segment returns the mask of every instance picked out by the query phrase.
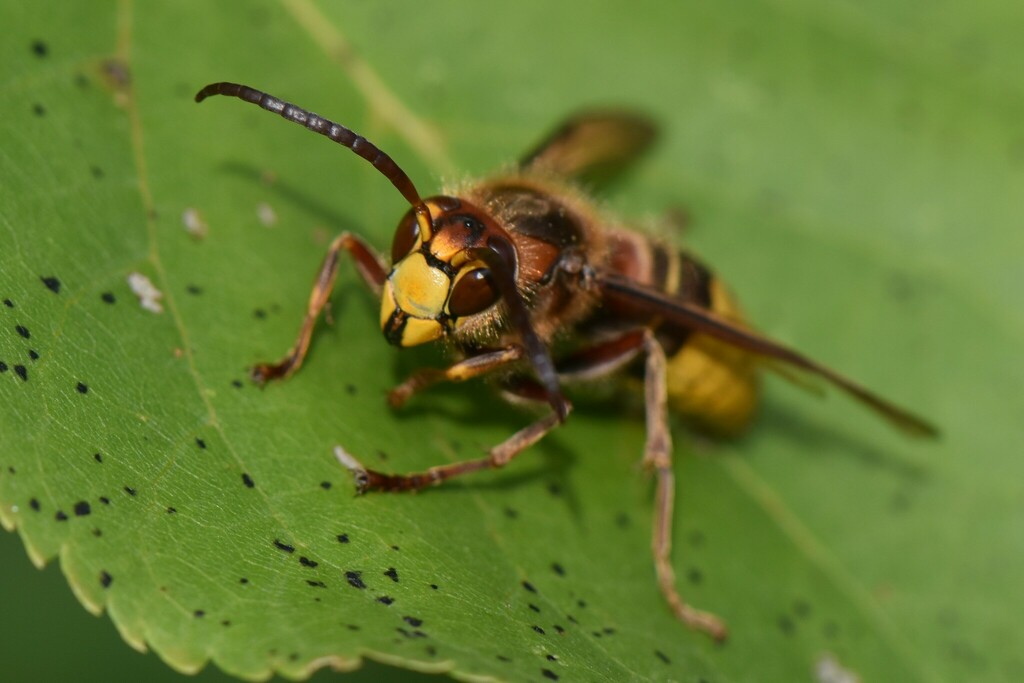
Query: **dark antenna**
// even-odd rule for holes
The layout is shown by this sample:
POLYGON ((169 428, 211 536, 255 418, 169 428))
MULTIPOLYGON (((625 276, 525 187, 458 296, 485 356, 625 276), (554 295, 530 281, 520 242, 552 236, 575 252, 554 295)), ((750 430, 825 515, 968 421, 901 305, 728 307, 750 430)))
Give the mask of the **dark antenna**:
POLYGON ((427 229, 429 230, 429 212, 411 180, 393 159, 370 142, 346 127, 268 94, 245 85, 227 82, 208 84, 196 94, 195 99, 197 103, 213 95, 221 95, 235 97, 259 106, 268 111, 276 113, 288 120, 297 123, 342 145, 368 161, 395 186, 420 217, 427 216, 427 229))

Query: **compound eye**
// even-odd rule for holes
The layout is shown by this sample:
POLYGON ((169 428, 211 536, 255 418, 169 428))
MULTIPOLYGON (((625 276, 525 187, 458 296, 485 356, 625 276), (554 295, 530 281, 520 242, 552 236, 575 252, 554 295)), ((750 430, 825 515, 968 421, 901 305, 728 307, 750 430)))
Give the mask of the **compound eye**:
POLYGON ((471 315, 481 312, 495 303, 499 296, 490 272, 488 268, 476 268, 464 274, 459 276, 454 285, 448 303, 448 312, 451 316, 458 317, 471 315))
POLYGON ((419 228, 414 211, 409 211, 402 219, 397 228, 393 238, 391 253, 392 264, 395 264, 411 252, 416 243, 419 233, 419 228))

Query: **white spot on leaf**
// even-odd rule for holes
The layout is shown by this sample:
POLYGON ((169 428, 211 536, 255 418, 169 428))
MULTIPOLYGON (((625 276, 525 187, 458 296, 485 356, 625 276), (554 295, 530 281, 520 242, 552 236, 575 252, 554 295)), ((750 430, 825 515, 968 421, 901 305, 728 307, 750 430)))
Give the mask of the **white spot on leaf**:
POLYGON ((853 672, 843 667, 832 653, 825 653, 819 657, 815 667, 815 678, 820 683, 860 683, 860 678, 853 672))
POLYGON ((163 297, 162 292, 156 288, 146 275, 136 272, 132 272, 127 278, 129 286, 133 292, 139 299, 140 304, 144 309, 154 313, 163 313, 163 307, 160 301, 163 297))
POLYGON ((182 222, 187 232, 194 237, 201 239, 206 237, 208 230, 208 226, 198 209, 189 207, 185 209, 182 214, 182 222))
POLYGON ((267 202, 260 202, 257 206, 257 217, 264 226, 270 227, 276 224, 277 220, 277 215, 273 208, 267 202))

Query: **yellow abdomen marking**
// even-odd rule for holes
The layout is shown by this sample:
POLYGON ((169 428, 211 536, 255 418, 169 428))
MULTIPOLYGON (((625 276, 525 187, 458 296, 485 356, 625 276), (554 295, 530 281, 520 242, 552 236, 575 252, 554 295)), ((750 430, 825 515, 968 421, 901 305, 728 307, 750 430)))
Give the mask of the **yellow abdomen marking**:
MULTIPOLYGON (((713 338, 700 334, 693 334, 679 351, 669 359, 667 371, 668 399, 671 409, 693 420, 711 431, 727 435, 738 434, 749 424, 757 404, 758 397, 757 358, 749 353, 713 338)), ((718 279, 712 279, 710 284, 711 308, 713 312, 737 322, 742 322, 743 318, 735 302, 718 279)))

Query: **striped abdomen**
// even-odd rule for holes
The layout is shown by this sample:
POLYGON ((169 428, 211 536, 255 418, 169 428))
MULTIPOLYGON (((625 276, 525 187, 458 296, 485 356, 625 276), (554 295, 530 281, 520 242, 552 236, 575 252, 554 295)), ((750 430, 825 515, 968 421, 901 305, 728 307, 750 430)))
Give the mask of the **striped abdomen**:
MULTIPOLYGON (((670 408, 711 431, 732 435, 743 430, 751 420, 758 398, 757 359, 748 353, 705 335, 692 333, 688 329, 670 326, 655 319, 644 321, 655 328, 668 357, 667 379, 670 408)), ((691 255, 633 232, 615 231, 610 233, 610 267, 631 279, 710 310, 735 322, 744 322, 739 309, 721 281, 691 255)), ((629 310, 613 310, 615 317, 631 318, 629 310)))

